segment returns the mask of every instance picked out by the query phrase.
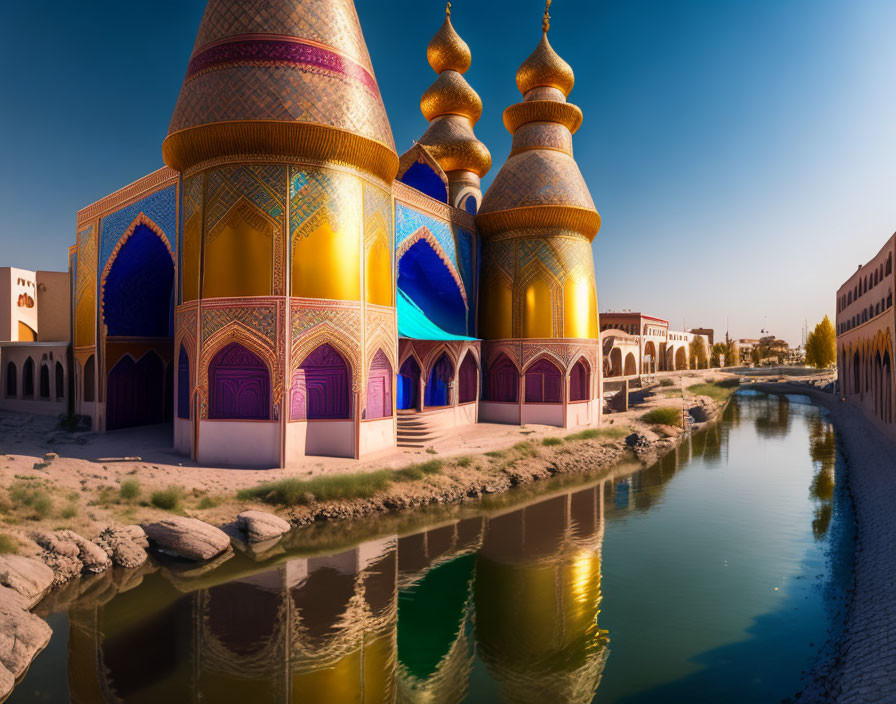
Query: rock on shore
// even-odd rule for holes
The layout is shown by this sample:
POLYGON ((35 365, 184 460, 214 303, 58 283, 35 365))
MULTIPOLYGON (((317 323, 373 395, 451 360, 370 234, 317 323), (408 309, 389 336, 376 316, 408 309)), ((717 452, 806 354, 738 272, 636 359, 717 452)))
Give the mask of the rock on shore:
POLYGON ((24 598, 28 609, 33 608, 46 594, 54 582, 54 573, 48 566, 38 560, 18 555, 0 555, 0 585, 12 589, 24 598))
POLYGON ((52 632, 47 623, 27 610, 27 601, 17 592, 8 588, 3 588, 0 592, 0 663, 15 678, 22 676, 34 658, 49 642, 52 632))
POLYGON ((238 514, 238 527, 247 534, 250 543, 262 542, 278 538, 292 529, 290 523, 275 515, 257 510, 248 510, 238 514))
POLYGON ((95 541, 115 565, 129 569, 135 568, 144 564, 148 557, 146 550, 148 546, 148 541, 145 533, 140 526, 110 526, 101 532, 95 541))
POLYGON ((230 546, 230 538, 221 530, 197 519, 178 516, 173 516, 143 527, 147 536, 157 548, 166 553, 193 561, 206 561, 218 555, 230 546))

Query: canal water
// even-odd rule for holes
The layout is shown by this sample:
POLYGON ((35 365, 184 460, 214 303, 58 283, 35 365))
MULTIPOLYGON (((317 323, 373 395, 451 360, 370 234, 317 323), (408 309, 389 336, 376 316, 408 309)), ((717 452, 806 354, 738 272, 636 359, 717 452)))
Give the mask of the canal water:
POLYGON ((590 702, 778 702, 794 695, 840 622, 851 577, 852 519, 833 427, 805 397, 778 398, 741 390, 719 424, 695 435, 653 467, 623 466, 601 476, 570 478, 460 506, 296 531, 270 554, 236 554, 215 569, 202 571, 171 564, 140 575, 117 572, 67 587, 43 607, 54 630, 53 640, 12 695, 11 702, 300 702, 304 703, 457 702, 585 703, 590 702))

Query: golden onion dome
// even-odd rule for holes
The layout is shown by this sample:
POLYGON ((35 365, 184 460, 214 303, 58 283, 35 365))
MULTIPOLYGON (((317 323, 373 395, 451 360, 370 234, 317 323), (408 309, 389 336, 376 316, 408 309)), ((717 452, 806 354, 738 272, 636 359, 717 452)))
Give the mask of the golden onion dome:
POLYGON ((437 74, 448 69, 463 73, 471 66, 471 52, 469 47, 454 29, 450 20, 450 1, 446 9, 446 17, 442 26, 430 42, 427 48, 427 59, 430 65, 437 74))
POLYGON ((432 86, 423 94, 420 104, 421 110, 425 118, 430 121, 439 116, 449 114, 458 114, 469 118, 475 124, 481 116, 482 110, 482 102, 479 96, 470 86, 460 73, 452 69, 442 71, 432 86))
POLYGON ((574 86, 574 73, 570 65, 566 62, 553 50, 548 39, 547 33, 550 27, 550 16, 549 11, 551 0, 547 0, 542 27, 543 35, 539 44, 533 52, 523 63, 517 71, 516 78, 518 89, 524 95, 534 88, 543 87, 553 87, 563 92, 564 96, 568 96, 574 86))

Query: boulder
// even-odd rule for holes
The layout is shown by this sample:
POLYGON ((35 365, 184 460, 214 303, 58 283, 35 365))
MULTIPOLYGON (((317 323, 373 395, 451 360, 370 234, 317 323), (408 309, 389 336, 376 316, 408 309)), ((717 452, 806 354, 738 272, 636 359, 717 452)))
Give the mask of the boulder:
MULTIPOLYGON (((78 544, 66 539, 54 532, 38 531, 34 531, 31 536, 38 545, 46 551, 58 555, 67 557, 78 558, 79 550, 78 544)), ((68 534, 72 531, 64 531, 68 534)))
POLYGON ((195 561, 206 561, 218 555, 230 546, 230 538, 221 530, 197 519, 178 516, 173 516, 143 527, 149 539, 160 551, 182 558, 195 561))
POLYGON ((53 584, 54 578, 53 570, 39 560, 17 555, 0 555, 0 585, 7 587, 17 592, 26 599, 28 608, 33 608, 45 595, 53 584))
POLYGON ((11 673, 2 665, 0 665, 0 701, 4 701, 10 694, 15 684, 15 679, 11 673))
POLYGON ((24 602, 21 596, 12 590, 6 589, 0 596, 0 663, 16 679, 22 676, 38 653, 45 648, 49 642, 52 632, 48 624, 40 618, 22 608, 24 602))
POLYGON ((78 547, 78 556, 83 564, 85 570, 94 574, 102 572, 112 565, 109 557, 102 548, 71 530, 56 531, 56 536, 73 543, 78 547))
POLYGON ((275 515, 257 510, 248 510, 241 513, 237 517, 239 528, 247 534, 250 543, 262 542, 278 538, 291 530, 291 525, 285 520, 275 515))
POLYGON ((128 529, 132 527, 121 528, 109 526, 94 541, 115 565, 129 569, 138 567, 145 563, 148 556, 145 549, 148 545, 145 534, 139 526, 133 526, 139 530, 137 538, 141 543, 135 542, 133 532, 128 529))

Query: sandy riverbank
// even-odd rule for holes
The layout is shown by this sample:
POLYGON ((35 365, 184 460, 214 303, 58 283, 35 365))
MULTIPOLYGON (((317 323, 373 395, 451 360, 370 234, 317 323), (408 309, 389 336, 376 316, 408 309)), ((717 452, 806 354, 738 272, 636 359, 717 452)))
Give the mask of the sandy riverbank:
MULTIPOLYGON (((174 511, 216 525, 228 524, 245 508, 260 508, 280 514, 298 526, 321 519, 344 518, 435 503, 458 501, 567 473, 600 470, 632 456, 623 439, 633 431, 648 439, 646 454, 661 454, 675 445, 679 429, 647 425, 640 418, 654 407, 683 405, 677 379, 675 387, 656 386, 639 405, 624 413, 609 413, 597 437, 567 441, 570 432, 546 426, 523 427, 481 424, 459 430, 425 450, 396 449, 362 461, 317 457, 300 466, 271 470, 238 470, 200 466, 172 452, 168 427, 143 428, 104 434, 71 433, 58 429, 53 418, 0 413, 0 532, 13 537, 21 554, 38 554, 40 550, 29 537, 33 530, 71 529, 91 540, 107 525, 148 524, 170 514, 154 502, 154 494, 174 489, 179 498, 174 511), (371 498, 337 501, 310 500, 306 505, 280 506, 236 498, 238 491, 281 479, 300 480, 399 469, 434 461, 440 469, 418 481, 402 481, 371 498)), ((704 407, 710 417, 717 412, 719 402, 687 393, 684 405, 704 407)), ((683 377, 685 387, 706 380, 706 372, 683 377)), ((722 380, 727 376, 714 371, 709 378, 722 380)))
POLYGON ((858 409, 842 401, 836 396, 799 384, 779 384, 759 383, 751 388, 778 394, 793 393, 807 395, 818 405, 829 411, 847 467, 846 477, 855 512, 856 530, 852 597, 848 606, 842 632, 834 634, 830 649, 834 656, 819 664, 800 700, 811 702, 835 702, 842 704, 896 702, 896 523, 896 445, 877 430, 858 409))

